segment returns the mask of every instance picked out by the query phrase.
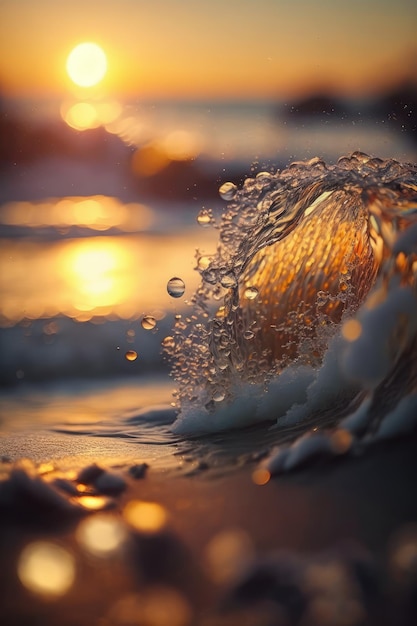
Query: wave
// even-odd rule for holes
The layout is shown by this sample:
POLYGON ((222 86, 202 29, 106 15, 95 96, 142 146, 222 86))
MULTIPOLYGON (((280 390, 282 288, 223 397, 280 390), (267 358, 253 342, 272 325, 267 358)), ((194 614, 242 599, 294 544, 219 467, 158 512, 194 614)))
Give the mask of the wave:
POLYGON ((375 158, 356 152, 329 166, 318 158, 292 164, 283 171, 263 172, 246 179, 240 189, 230 182, 220 187, 220 195, 229 202, 221 220, 218 250, 210 256, 197 252, 197 268, 203 280, 191 301, 191 312, 188 316, 178 316, 171 336, 164 340, 165 349, 173 364, 173 376, 177 384, 176 401, 179 413, 173 430, 186 435, 240 428, 259 422, 274 421, 278 428, 303 423, 321 428, 345 418, 344 425, 359 434, 409 429, 417 404, 417 165, 375 158))

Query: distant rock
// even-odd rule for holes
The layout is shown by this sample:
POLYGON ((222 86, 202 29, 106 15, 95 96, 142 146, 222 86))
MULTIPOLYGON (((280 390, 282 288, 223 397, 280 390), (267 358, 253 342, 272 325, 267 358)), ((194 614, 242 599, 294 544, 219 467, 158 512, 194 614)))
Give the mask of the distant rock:
POLYGON ((283 117, 288 119, 294 117, 300 118, 303 117, 325 117, 332 116, 342 118, 346 115, 346 106, 343 101, 332 95, 320 94, 315 94, 307 98, 285 104, 280 113, 283 117))

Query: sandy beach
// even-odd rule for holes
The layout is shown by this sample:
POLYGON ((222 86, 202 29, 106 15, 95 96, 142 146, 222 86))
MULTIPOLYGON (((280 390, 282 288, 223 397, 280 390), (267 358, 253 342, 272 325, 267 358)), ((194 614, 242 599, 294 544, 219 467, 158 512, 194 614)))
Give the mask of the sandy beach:
POLYGON ((175 475, 135 463, 112 465, 108 459, 72 472, 59 472, 59 462, 33 466, 28 462, 2 468, 10 477, 1 483, 1 623, 10 626, 36 625, 167 626, 247 624, 251 626, 369 624, 412 625, 416 617, 417 502, 415 496, 417 436, 375 446, 361 457, 316 463, 314 467, 258 484, 254 463, 242 468, 230 468, 220 477, 203 466, 191 476, 175 475), (31 570, 25 558, 29 546, 47 549, 47 557, 40 555, 31 570), (49 562, 51 545, 64 550, 53 567, 49 562), (70 564, 71 578, 58 586, 67 557, 70 564), (54 578, 58 587, 48 587, 48 575, 54 578), (109 523, 107 534, 99 530, 103 521, 109 523), (120 530, 119 540, 114 540, 115 528, 120 530))

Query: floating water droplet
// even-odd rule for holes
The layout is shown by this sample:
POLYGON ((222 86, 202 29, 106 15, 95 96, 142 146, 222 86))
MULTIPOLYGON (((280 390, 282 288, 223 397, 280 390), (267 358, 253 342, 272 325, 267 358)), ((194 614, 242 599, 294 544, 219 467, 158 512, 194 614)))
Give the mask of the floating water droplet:
POLYGON ((329 300, 329 294, 323 291, 319 291, 317 292, 316 305, 320 307, 326 305, 329 300))
POLYGON ((150 315, 145 315, 142 319, 141 321, 141 325, 143 329, 147 330, 151 330, 155 328, 156 324, 156 318, 150 315))
POLYGON ((216 284, 218 280, 218 276, 216 270, 212 269, 208 269, 203 271, 203 272, 202 276, 204 281, 210 284, 216 284))
POLYGON ((204 227, 206 227, 210 225, 212 221, 212 216, 210 211, 205 209, 202 209, 199 214, 198 213, 197 220, 198 224, 204 227))
POLYGON ((237 285, 237 281, 235 276, 233 272, 228 272, 222 277, 221 281, 221 285, 225 288, 232 288, 236 286, 237 285))
POLYGON ((129 361, 135 361, 138 357, 138 355, 136 351, 132 350, 128 350, 125 354, 125 358, 129 361))
POLYGON ((162 346, 166 349, 171 349, 175 347, 175 341, 173 337, 172 336, 168 336, 164 338, 162 342, 162 346))
POLYGON ((185 283, 181 278, 177 277, 173 277, 168 281, 167 286, 167 290, 169 295, 174 298, 180 298, 184 294, 185 288, 185 283))
POLYGON ((220 402, 224 400, 225 396, 225 392, 223 389, 219 389, 213 392, 212 399, 214 402, 220 402))
POLYGON ((233 183, 231 182, 227 182, 223 184, 222 184, 220 188, 219 189, 219 194, 222 199, 227 200, 232 200, 236 194, 237 190, 237 186, 233 183))
POLYGON ((210 257, 206 256, 203 255, 198 258, 197 265, 199 270, 201 271, 206 270, 209 266, 211 261, 210 257))
POLYGON ((273 177, 272 174, 266 171, 261 171, 256 174, 256 180, 259 181, 268 181, 272 180, 273 177))
POLYGON ((253 300, 256 299, 259 294, 258 290, 256 287, 250 286, 246 288, 244 292, 244 297, 249 300, 253 300))

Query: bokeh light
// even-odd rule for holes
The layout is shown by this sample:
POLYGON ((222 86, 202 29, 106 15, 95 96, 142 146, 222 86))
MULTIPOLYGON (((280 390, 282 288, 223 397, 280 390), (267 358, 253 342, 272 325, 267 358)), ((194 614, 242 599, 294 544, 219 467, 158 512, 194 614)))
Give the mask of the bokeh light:
POLYGON ((261 486, 266 484, 270 481, 271 475, 269 471, 265 468, 257 468, 252 474, 252 480, 256 485, 260 485, 261 486))
POLYGON ((206 547, 205 553, 208 570, 211 577, 216 583, 224 583, 232 581, 236 576, 242 572, 242 568, 248 563, 254 552, 253 546, 249 535, 244 531, 240 529, 231 529, 220 532, 213 537, 206 547))
POLYGON ((87 101, 81 101, 79 102, 64 102, 60 108, 60 113, 63 120, 71 127, 77 130, 83 130, 95 128, 115 122, 121 114, 122 108, 121 104, 117 102, 87 101))
POLYGON ((159 503, 135 500, 131 500, 125 507, 123 511, 123 518, 136 530, 145 533, 156 533, 163 529, 167 522, 167 512, 159 503))
POLYGON ((342 334, 345 339, 350 342, 356 341, 362 333, 362 325, 358 320, 352 319, 345 322, 342 327, 342 334))
POLYGON ((110 497, 104 496, 100 496, 84 495, 80 497, 77 497, 75 501, 80 505, 87 510, 92 511, 96 511, 106 509, 110 507, 113 502, 110 497))
POLYGON ((76 536, 78 541, 86 551, 96 556, 108 556, 120 549, 127 536, 126 529, 120 520, 113 516, 106 514, 99 514, 95 516, 84 520, 79 525, 76 532, 76 536))
POLYGON ((77 130, 84 130, 98 127, 100 124, 95 107, 90 103, 84 102, 80 102, 71 106, 64 118, 67 124, 71 127, 77 130))
POLYGON ((62 547, 53 543, 40 541, 32 543, 25 547, 20 556, 18 564, 18 576, 24 586, 29 590, 40 595, 51 596, 61 596, 67 592, 73 584, 75 577, 75 560, 71 553, 62 547))

